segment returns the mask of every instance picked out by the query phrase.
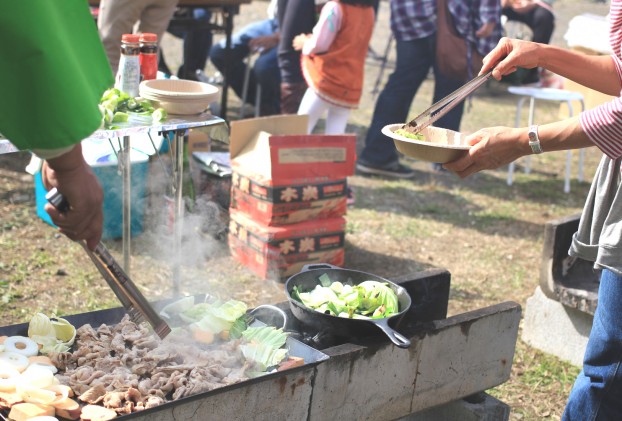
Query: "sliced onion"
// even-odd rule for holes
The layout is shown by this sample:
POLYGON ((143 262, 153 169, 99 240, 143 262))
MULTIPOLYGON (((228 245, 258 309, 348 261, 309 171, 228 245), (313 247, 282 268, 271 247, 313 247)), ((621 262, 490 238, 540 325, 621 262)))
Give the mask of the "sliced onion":
POLYGON ((27 337, 19 336, 12 336, 7 338, 4 342, 5 351, 18 353, 24 355, 28 357, 37 355, 39 351, 37 343, 31 339, 27 337))
POLYGON ((38 388, 45 388, 55 384, 55 377, 51 371, 45 368, 34 366, 29 366, 20 376, 18 380, 17 388, 19 393, 20 386, 28 386, 38 388))
POLYGON ((11 393, 15 391, 17 378, 20 376, 20 372, 16 368, 11 365, 2 363, 0 366, 0 392, 11 393))
POLYGON ((73 396, 73 391, 69 386, 61 384, 55 384, 57 385, 52 385, 45 388, 47 390, 54 392, 56 396, 52 404, 63 401, 72 396, 73 396))
POLYGON ((57 373, 59 371, 58 370, 54 365, 50 364, 43 363, 37 362, 31 362, 29 366, 30 367, 39 367, 48 370, 53 374, 57 373))
POLYGON ((18 353, 5 351, 0 354, 0 364, 5 363, 10 365, 17 369, 20 372, 22 372, 28 367, 29 363, 28 357, 18 353))
POLYGON ((53 391, 45 389, 32 386, 28 386, 23 384, 17 384, 16 391, 24 401, 30 403, 48 405, 52 403, 56 398, 56 393, 53 391))

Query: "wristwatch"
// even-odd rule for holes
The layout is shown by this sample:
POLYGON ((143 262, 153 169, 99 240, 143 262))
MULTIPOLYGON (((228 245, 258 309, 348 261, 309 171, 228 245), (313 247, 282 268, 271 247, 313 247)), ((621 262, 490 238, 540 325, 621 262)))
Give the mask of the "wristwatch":
POLYGON ((543 153, 543 151, 541 147, 540 140, 538 134, 538 125, 533 125, 529 128, 528 135, 529 141, 529 145, 531 148, 534 154, 539 154, 543 153))

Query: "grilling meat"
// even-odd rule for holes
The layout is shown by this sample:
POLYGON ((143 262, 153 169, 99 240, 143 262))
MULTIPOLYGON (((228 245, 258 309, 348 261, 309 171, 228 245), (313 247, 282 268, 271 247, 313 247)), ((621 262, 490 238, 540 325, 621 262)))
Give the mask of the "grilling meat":
POLYGON ((78 328, 73 352, 53 353, 49 356, 59 370, 57 377, 61 383, 70 386, 82 402, 101 405, 114 411, 120 415, 157 406, 169 401, 211 390, 249 379, 244 373, 247 367, 239 349, 239 341, 230 341, 208 345, 200 345, 188 338, 192 336, 182 329, 173 332, 162 342, 144 326, 136 325, 126 316, 121 322, 113 326, 101 325, 97 330, 88 324, 78 328))

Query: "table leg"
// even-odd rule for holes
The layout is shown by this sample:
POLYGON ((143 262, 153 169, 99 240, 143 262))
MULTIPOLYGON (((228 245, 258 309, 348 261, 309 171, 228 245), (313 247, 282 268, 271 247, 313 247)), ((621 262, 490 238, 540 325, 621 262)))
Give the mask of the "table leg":
POLYGON ((179 294, 181 278, 181 256, 183 223, 183 180, 184 140, 188 131, 184 130, 176 130, 174 133, 175 152, 173 162, 173 189, 174 201, 173 224, 173 269, 173 290, 175 296, 179 294))
POLYGON ((131 170, 130 147, 130 136, 123 136, 122 152, 120 157, 118 158, 121 166, 122 175, 123 193, 122 226, 122 242, 123 264, 123 268, 129 277, 130 271, 130 258, 131 252, 130 248, 131 232, 131 170))
POLYGON ((221 101, 221 117, 227 121, 228 87, 228 64, 230 59, 231 43, 234 13, 235 9, 226 6, 223 10, 225 25, 225 57, 223 69, 223 77, 221 101))

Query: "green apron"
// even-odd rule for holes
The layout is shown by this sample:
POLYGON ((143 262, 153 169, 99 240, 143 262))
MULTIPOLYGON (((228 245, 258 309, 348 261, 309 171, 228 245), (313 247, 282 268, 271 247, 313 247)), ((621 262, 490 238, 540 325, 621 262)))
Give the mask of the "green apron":
POLYGON ((113 85, 113 77, 93 19, 86 0, 1 0, 0 5, 0 132, 20 149, 57 149, 75 144, 92 134, 100 126, 101 116, 98 105, 102 92, 113 85))

